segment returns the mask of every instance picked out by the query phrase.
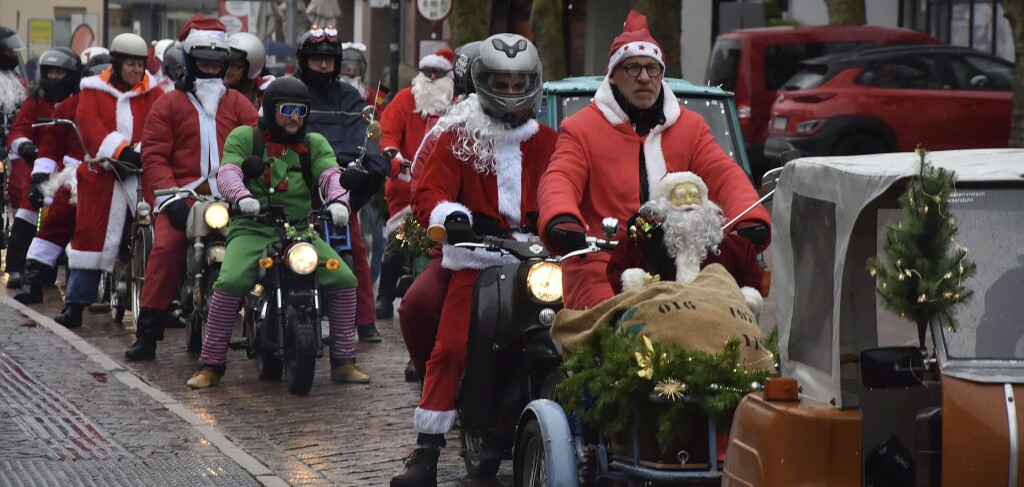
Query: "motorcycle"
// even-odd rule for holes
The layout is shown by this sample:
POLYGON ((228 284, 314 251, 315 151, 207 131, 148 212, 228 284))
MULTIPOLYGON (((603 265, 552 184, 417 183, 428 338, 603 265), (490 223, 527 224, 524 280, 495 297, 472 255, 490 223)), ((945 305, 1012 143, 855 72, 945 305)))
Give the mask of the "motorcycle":
MULTIPOLYGON (((299 395, 306 395, 312 386, 317 358, 322 357, 324 345, 331 340, 322 338, 321 320, 324 316, 320 297, 316 271, 320 266, 318 253, 310 242, 316 238, 318 211, 311 214, 308 228, 297 228, 290 224, 283 206, 269 205, 259 216, 233 218, 249 218, 277 228, 279 239, 268 246, 258 263, 260 270, 258 282, 246 297, 243 307, 243 340, 231 344, 232 348, 245 350, 249 358, 256 360, 257 376, 264 381, 278 381, 284 375, 289 392, 299 395)), ((342 261, 329 258, 323 265, 330 270, 339 268, 342 261)))
POLYGON ((230 218, 228 205, 220 196, 210 195, 201 195, 189 188, 170 188, 154 191, 156 197, 173 196, 161 204, 161 209, 175 201, 187 198, 195 200, 189 212, 185 229, 186 237, 193 244, 187 249, 185 272, 179 288, 179 306, 174 312, 175 318, 185 324, 186 349, 190 352, 197 352, 201 351, 205 333, 206 316, 209 308, 209 300, 213 292, 213 286, 219 275, 225 252, 226 230, 230 218))
MULTIPOLYGON (((454 246, 508 254, 520 262, 487 268, 481 272, 474 285, 467 349, 467 359, 456 404, 461 424, 460 433, 461 453, 469 478, 489 478, 494 476, 503 460, 512 458, 518 420, 524 408, 534 399, 554 397, 554 389, 560 378, 561 351, 549 333, 556 314, 562 307, 561 262, 550 255, 539 241, 523 242, 484 235, 479 242, 458 243, 454 246)), ((604 231, 609 238, 617 233, 618 221, 608 221, 604 231)), ((614 246, 612 242, 591 237, 591 243, 606 248, 614 246)))

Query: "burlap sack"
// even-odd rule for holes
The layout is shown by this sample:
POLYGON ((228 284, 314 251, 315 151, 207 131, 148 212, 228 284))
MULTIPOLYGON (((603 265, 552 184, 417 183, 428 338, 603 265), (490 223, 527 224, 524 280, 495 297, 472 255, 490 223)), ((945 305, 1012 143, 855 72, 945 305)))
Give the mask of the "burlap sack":
POLYGON ((718 264, 712 264, 703 269, 693 283, 665 282, 654 283, 637 290, 620 294, 594 308, 587 310, 563 310, 559 312, 551 330, 552 335, 566 351, 571 351, 581 344, 596 340, 598 326, 614 326, 629 331, 637 331, 662 344, 678 344, 688 349, 719 353, 730 338, 740 338, 742 363, 747 368, 766 368, 771 366, 771 355, 760 346, 761 333, 737 283, 724 267, 718 264))

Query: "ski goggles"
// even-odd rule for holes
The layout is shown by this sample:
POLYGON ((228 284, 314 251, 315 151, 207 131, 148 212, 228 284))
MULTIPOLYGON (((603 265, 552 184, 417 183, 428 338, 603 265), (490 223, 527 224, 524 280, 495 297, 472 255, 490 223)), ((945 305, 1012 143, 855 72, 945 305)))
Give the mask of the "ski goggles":
POLYGON ((330 42, 337 42, 338 30, 332 25, 322 28, 314 24, 309 31, 312 39, 315 42, 322 42, 326 40, 330 42))
POLYGON ((301 118, 305 118, 308 112, 308 106, 300 103, 282 103, 278 105, 278 113, 286 117, 292 117, 294 114, 301 118))

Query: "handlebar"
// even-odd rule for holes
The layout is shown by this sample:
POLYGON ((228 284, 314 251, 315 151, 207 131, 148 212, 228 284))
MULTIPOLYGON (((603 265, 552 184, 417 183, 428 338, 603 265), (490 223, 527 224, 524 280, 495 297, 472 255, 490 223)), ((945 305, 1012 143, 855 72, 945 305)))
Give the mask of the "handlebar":
POLYGON ((618 241, 607 239, 603 239, 587 235, 586 240, 588 247, 570 252, 562 256, 558 261, 561 262, 572 258, 602 251, 609 251, 615 249, 618 244, 618 241))
POLYGON ((142 169, 136 167, 132 164, 128 162, 115 159, 108 157, 95 157, 97 158, 88 159, 86 163, 90 166, 100 165, 105 162, 109 163, 113 166, 116 166, 120 169, 130 174, 138 175, 142 173, 142 169))
POLYGON ((158 198, 166 196, 172 196, 159 205, 159 211, 163 211, 166 206, 175 201, 187 198, 193 199, 197 201, 221 201, 224 199, 219 196, 211 195, 201 195, 195 192, 194 189, 173 187, 158 190, 154 190, 154 196, 158 198))

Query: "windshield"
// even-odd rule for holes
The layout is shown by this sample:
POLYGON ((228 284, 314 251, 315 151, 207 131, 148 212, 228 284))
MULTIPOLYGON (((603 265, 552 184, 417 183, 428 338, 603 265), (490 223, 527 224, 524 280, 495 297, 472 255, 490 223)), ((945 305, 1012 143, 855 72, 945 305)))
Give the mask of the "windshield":
MULTIPOLYGON (((694 96, 678 96, 678 101, 683 108, 698 113, 704 118, 717 142, 725 153, 742 166, 736 149, 737 145, 736 138, 739 134, 732 130, 726 100, 718 98, 702 98, 694 96)), ((558 125, 565 119, 587 106, 593 97, 589 96, 562 96, 558 116, 558 125)))
POLYGON ((741 52, 739 42, 734 40, 719 40, 714 46, 710 56, 706 75, 710 86, 718 86, 727 91, 734 91, 735 89, 739 60, 741 52))

